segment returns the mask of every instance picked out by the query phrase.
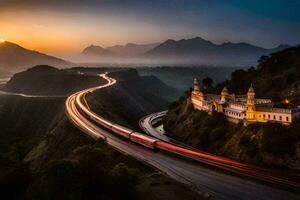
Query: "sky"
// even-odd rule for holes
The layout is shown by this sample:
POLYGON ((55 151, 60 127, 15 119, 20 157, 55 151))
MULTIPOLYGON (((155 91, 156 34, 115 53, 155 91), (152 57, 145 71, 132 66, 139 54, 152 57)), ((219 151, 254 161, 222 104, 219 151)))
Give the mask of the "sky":
POLYGON ((137 43, 146 43, 161 42, 168 39, 175 39, 190 38, 198 36, 216 43, 229 42, 246 42, 256 45, 269 48, 282 44, 289 44, 294 45, 300 43, 300 1, 295 0, 178 0, 52 0, 0 0, 0 38, 19 44, 27 48, 33 49, 50 54, 61 56, 80 53, 83 49, 91 44, 99 45, 105 47, 132 42, 137 43))

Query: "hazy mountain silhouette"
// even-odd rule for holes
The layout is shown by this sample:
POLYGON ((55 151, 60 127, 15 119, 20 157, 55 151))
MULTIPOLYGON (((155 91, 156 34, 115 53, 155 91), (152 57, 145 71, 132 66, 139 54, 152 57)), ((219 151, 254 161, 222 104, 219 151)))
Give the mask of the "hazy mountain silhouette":
POLYGON ((51 56, 35 51, 26 49, 16 44, 9 42, 3 42, 5 43, 0 43, 0 69, 7 71, 18 71, 37 65, 43 65, 41 64, 52 65, 58 67, 64 67, 69 66, 72 64, 64 60, 51 56))
POLYGON ((125 45, 117 45, 110 47, 106 48, 115 54, 117 55, 126 56, 136 56, 141 55, 147 52, 155 47, 159 45, 159 43, 145 44, 138 44, 132 43, 128 43, 125 45))
POLYGON ((117 45, 105 48, 101 47, 102 46, 91 45, 83 50, 82 53, 84 55, 90 56, 109 57, 134 57, 145 54, 145 53, 160 44, 159 43, 145 44, 143 44, 127 43, 126 45, 117 45))
POLYGON ((206 40, 198 37, 190 39, 184 39, 176 41, 170 39, 162 43, 156 47, 148 51, 144 56, 148 58, 166 60, 166 59, 170 60, 183 61, 189 63, 216 64, 220 63, 229 64, 249 64, 254 63, 258 60, 260 56, 265 55, 282 50, 290 46, 287 45, 281 45, 275 48, 269 49, 264 48, 256 46, 246 43, 233 43, 229 42, 218 45, 206 40))
POLYGON ((221 44, 215 44, 212 42, 199 37, 189 39, 184 39, 176 41, 171 39, 159 44, 159 43, 148 44, 142 45, 131 43, 124 45, 118 45, 106 48, 103 48, 99 46, 92 45, 84 49, 81 55, 87 56, 96 60, 108 62, 112 61, 125 62, 131 62, 165 64, 179 65, 186 64, 222 65, 243 65, 241 66, 255 65, 257 61, 261 56, 282 50, 290 46, 287 45, 279 45, 278 47, 269 49, 260 47, 246 43, 234 43, 228 42, 221 44))
POLYGON ((96 56, 108 56, 113 55, 113 53, 106 49, 100 46, 90 45, 90 46, 85 48, 82 52, 83 55, 96 56))

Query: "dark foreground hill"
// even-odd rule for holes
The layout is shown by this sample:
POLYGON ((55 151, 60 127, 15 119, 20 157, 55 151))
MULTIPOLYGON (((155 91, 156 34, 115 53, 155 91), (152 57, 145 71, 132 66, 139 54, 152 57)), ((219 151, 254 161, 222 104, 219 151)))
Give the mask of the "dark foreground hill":
POLYGON ((87 75, 79 73, 76 71, 71 71, 61 70, 53 67, 47 66, 37 66, 27 70, 23 72, 18 73, 13 76, 2 89, 3 90, 8 92, 19 93, 34 95, 67 95, 86 88, 95 86, 99 85, 104 81, 100 77, 95 74, 93 75, 87 75))
MULTIPOLYGON (((225 119, 223 114, 217 113, 210 115, 204 112, 194 110, 189 99, 190 92, 187 96, 172 104, 167 115, 164 119, 164 127, 167 133, 172 137, 200 149, 216 154, 228 157, 234 159, 274 168, 274 167, 287 168, 300 171, 300 121, 295 121, 289 126, 271 123, 258 123, 245 127, 240 124, 238 125, 229 124, 225 119)), ((266 98, 271 98, 279 105, 289 107, 293 107, 300 104, 300 47, 293 47, 273 54, 269 57, 263 57, 259 62, 257 69, 252 68, 248 70, 238 70, 232 73, 231 79, 220 84, 211 91, 219 93, 224 86, 228 88, 230 92, 237 94, 245 94, 251 83, 254 85, 257 97, 266 98), (286 104, 281 103, 285 99, 289 99, 290 103, 286 104)))
MULTIPOLYGON (((67 119, 64 113, 65 98, 27 98, 15 96, 0 95, 0 191, 2 199, 70 199, 74 200, 85 199, 102 199, 106 200, 129 199, 159 200, 168 199, 203 199, 185 186, 174 181, 162 174, 129 156, 123 155, 100 141, 94 141, 72 125, 67 119)), ((48 68, 47 73, 58 70, 53 68, 48 68)), ((142 105, 146 101, 135 101, 142 105)), ((129 115, 133 113, 125 113, 129 115)))

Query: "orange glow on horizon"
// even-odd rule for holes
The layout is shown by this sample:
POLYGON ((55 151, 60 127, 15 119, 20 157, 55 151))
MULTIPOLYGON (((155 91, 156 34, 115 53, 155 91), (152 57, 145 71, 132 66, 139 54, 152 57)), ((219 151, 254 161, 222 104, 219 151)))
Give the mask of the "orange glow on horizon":
POLYGON ((51 55, 57 56, 72 55, 77 55, 82 52, 83 49, 92 44, 107 47, 117 45, 123 45, 130 42, 143 44, 144 43, 151 43, 160 41, 160 32, 155 31, 155 27, 149 24, 146 26, 137 22, 113 16, 95 16, 85 15, 78 13, 74 14, 54 12, 41 11, 27 12, 23 10, 17 10, 19 11, 7 12, 9 11, 0 12, 0 28, 1 26, 0 38, 5 38, 5 40, 19 45, 27 49, 34 50, 51 55), (17 13, 21 18, 15 17, 17 13))

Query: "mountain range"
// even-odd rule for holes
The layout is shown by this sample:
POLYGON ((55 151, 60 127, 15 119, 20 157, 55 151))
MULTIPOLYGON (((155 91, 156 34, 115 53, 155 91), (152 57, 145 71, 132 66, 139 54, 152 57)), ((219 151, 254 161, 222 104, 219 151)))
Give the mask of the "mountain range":
MULTIPOLYGON (((75 59, 79 57, 80 62, 88 63, 87 66, 93 62, 96 63, 111 63, 147 65, 170 65, 174 66, 179 65, 200 65, 243 66, 256 65, 257 61, 261 56, 270 54, 284 49, 290 47, 287 45, 279 45, 278 47, 269 49, 256 46, 246 43, 233 43, 229 42, 221 44, 216 44, 208 40, 198 37, 190 39, 184 39, 176 41, 169 39, 162 43, 140 44, 129 43, 125 45, 117 45, 105 48, 100 46, 92 45, 84 49, 79 56, 74 57, 75 59)), ((27 49, 17 44, 5 41, 0 43, 0 71, 5 73, 10 72, 14 72, 26 69, 33 66, 40 65, 49 65, 62 68, 63 67, 67 67, 74 66, 74 64, 65 60, 36 51, 27 49)))
POLYGON ((188 39, 184 39, 176 41, 170 39, 158 44, 158 43, 142 45, 136 44, 128 44, 123 46, 119 45, 113 47, 105 48, 93 45, 84 49, 81 55, 94 57, 104 60, 108 58, 120 59, 126 57, 128 60, 128 57, 136 59, 141 62, 153 62, 165 64, 202 64, 241 65, 254 65, 260 57, 264 55, 268 55, 274 52, 280 51, 290 46, 286 45, 279 45, 278 47, 269 49, 260 47, 246 43, 233 43, 229 42, 221 44, 217 44, 199 37, 188 39))
POLYGON ((5 41, 7 42, 1 42, 0 45, 0 70, 8 72, 13 72, 18 71, 37 65, 51 65, 59 67, 66 67, 71 65, 71 63, 64 60, 35 51, 24 48, 16 44, 9 42, 5 41))
POLYGON ((159 45, 159 43, 143 44, 128 43, 125 45, 117 45, 105 48, 101 47, 102 46, 91 45, 83 50, 82 54, 89 56, 102 56, 121 57, 132 57, 141 56, 149 51, 155 47, 159 45))

